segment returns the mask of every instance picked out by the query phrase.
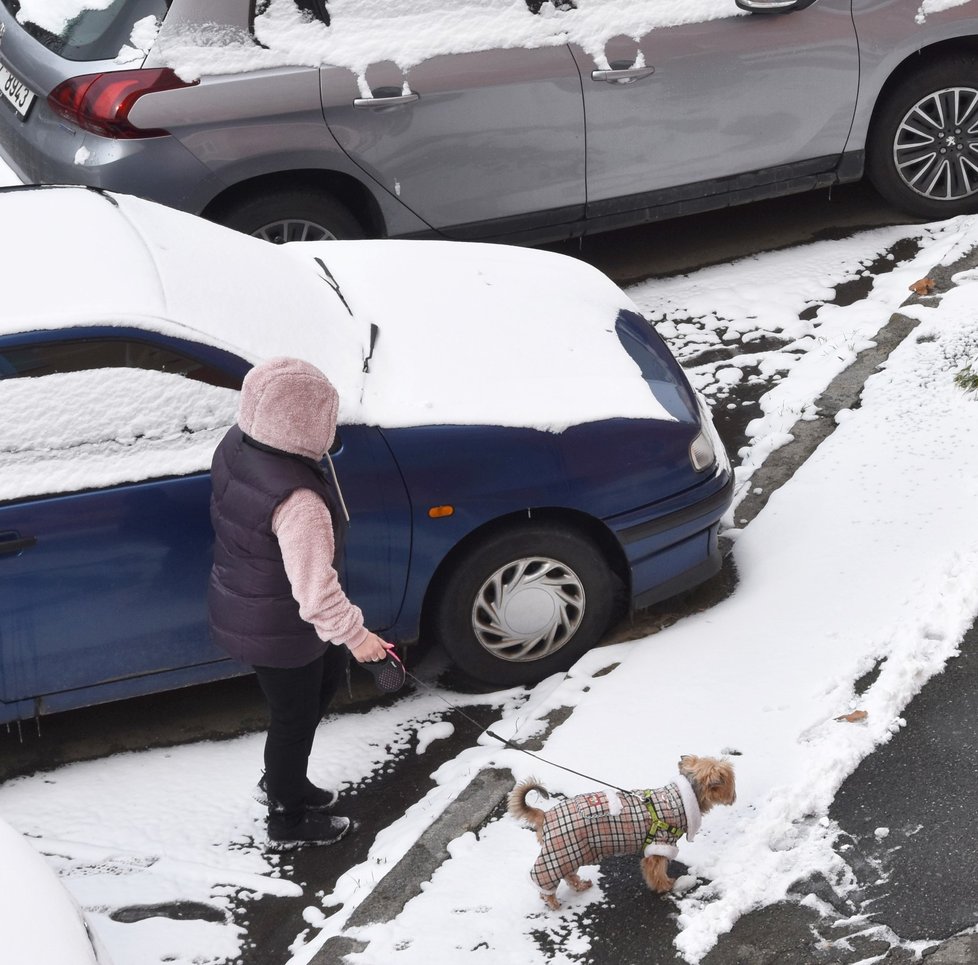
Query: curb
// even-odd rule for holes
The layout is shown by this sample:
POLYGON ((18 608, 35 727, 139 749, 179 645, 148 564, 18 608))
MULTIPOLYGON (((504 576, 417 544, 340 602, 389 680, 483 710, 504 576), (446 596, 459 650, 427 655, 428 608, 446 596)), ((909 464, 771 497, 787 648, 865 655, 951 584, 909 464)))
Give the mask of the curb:
MULTIPOLYGON (((835 429, 839 411, 857 406, 866 380, 884 364, 892 352, 920 323, 897 310, 873 338, 875 344, 859 353, 855 361, 835 378, 815 402, 817 418, 797 421, 791 428, 792 441, 771 453, 749 479, 750 493, 735 507, 734 516, 738 529, 755 519, 773 493, 781 487, 835 429)), ((461 834, 478 829, 501 804, 513 784, 513 775, 507 770, 493 769, 480 772, 465 788, 352 913, 347 928, 392 921, 448 857, 448 845, 461 834)), ((957 936, 939 945, 926 959, 936 965, 978 965, 978 935, 957 936)), ((978 253, 970 252, 950 267, 937 266, 927 276, 935 282, 932 296, 910 295, 901 306, 930 303, 953 286, 951 276, 978 261, 978 253)), ((331 937, 310 960, 308 965, 339 965, 346 955, 365 951, 369 944, 342 934, 331 937)), ((567 715, 552 723, 548 731, 565 719, 567 715)))
MULTIPOLYGON (((422 891, 422 883, 429 879, 448 856, 448 844, 460 835, 478 828, 498 806, 513 784, 513 776, 508 770, 490 769, 478 773, 459 795, 429 827, 403 857, 354 911, 347 923, 347 928, 393 920, 410 900, 422 891)), ((308 965, 337 965, 344 955, 364 951, 368 944, 343 935, 330 937, 308 965)))
MULTIPOLYGON (((860 352, 854 362, 834 378, 815 402, 817 417, 811 420, 798 419, 790 430, 792 441, 771 453, 749 479, 750 493, 734 508, 735 525, 739 528, 753 520, 763 508, 774 491, 781 487, 836 428, 835 418, 841 410, 856 407, 867 379, 885 363, 891 353, 918 325, 919 321, 904 314, 898 310, 873 337, 874 345, 860 352)), ((911 295, 902 303, 901 308, 914 304, 932 305, 940 295, 953 287, 952 275, 975 263, 975 253, 970 253, 950 267, 935 267, 927 276, 934 282, 933 295, 911 295)))

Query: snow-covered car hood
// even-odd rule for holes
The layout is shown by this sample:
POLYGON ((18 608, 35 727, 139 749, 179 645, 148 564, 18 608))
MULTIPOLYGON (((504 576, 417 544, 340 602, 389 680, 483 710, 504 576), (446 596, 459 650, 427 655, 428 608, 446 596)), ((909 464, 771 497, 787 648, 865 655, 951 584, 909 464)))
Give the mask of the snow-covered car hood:
POLYGON ((0 931, 5 961, 15 962, 54 963, 61 965, 110 965, 103 949, 95 946, 78 905, 59 881, 55 872, 46 861, 19 832, 0 819, 0 889, 4 897, 0 909, 0 931))
POLYGON ((0 335, 76 325, 135 326, 220 347, 253 362, 276 355, 299 356, 319 366, 335 384, 341 397, 340 422, 391 427, 444 424, 484 424, 560 431, 570 425, 618 417, 673 420, 622 345, 614 324, 621 309, 637 310, 629 298, 602 273, 570 257, 534 250, 487 244, 431 241, 376 241, 300 243, 278 247, 148 201, 78 188, 49 188, 0 191, 0 219, 18 239, 19 256, 0 267, 0 335))

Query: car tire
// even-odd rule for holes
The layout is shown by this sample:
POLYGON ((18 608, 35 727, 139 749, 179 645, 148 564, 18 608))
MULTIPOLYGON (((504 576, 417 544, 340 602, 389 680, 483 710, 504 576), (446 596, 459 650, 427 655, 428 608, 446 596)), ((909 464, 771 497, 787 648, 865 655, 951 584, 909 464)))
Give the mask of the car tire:
POLYGON ((345 206, 331 197, 311 190, 294 190, 254 196, 219 213, 216 220, 228 227, 270 242, 362 239, 365 235, 362 226, 345 206))
POLYGON ((614 609, 615 578, 604 556, 592 541, 570 530, 547 524, 531 524, 497 533, 479 544, 454 564, 438 596, 433 619, 434 636, 464 673, 481 682, 504 686, 532 683, 570 667, 581 655, 598 643, 608 626, 614 609))
POLYGON ((887 94, 874 119, 867 145, 867 172, 873 185, 884 198, 903 210, 923 218, 937 220, 978 211, 978 57, 960 53, 927 66, 904 78, 887 94))

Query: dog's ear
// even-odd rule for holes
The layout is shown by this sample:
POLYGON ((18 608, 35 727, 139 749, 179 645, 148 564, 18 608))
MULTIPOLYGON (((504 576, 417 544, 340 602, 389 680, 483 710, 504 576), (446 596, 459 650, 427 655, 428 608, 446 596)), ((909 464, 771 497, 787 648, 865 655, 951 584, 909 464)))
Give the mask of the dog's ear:
POLYGON ((733 767, 728 760, 718 760, 713 762, 710 768, 707 787, 711 796, 717 803, 732 804, 736 799, 735 781, 733 767))

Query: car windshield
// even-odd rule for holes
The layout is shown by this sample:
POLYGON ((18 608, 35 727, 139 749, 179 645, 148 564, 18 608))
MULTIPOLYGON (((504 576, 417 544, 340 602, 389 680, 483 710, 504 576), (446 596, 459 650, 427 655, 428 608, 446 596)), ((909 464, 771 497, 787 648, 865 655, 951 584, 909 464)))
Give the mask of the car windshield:
POLYGON ((623 346, 629 355, 638 365, 654 396, 668 413, 678 420, 687 422, 695 419, 697 410, 695 404, 684 388, 682 382, 670 368, 669 360, 671 356, 663 344, 661 351, 655 351, 654 345, 661 342, 660 337, 645 319, 631 311, 621 310, 616 322, 616 331, 623 346))
POLYGON ((161 22, 173 0, 100 0, 73 0, 57 5, 57 13, 48 0, 0 0, 30 35, 54 52, 68 60, 85 62, 116 59, 125 49, 142 47, 137 35, 140 27, 148 24, 154 29, 161 22))

